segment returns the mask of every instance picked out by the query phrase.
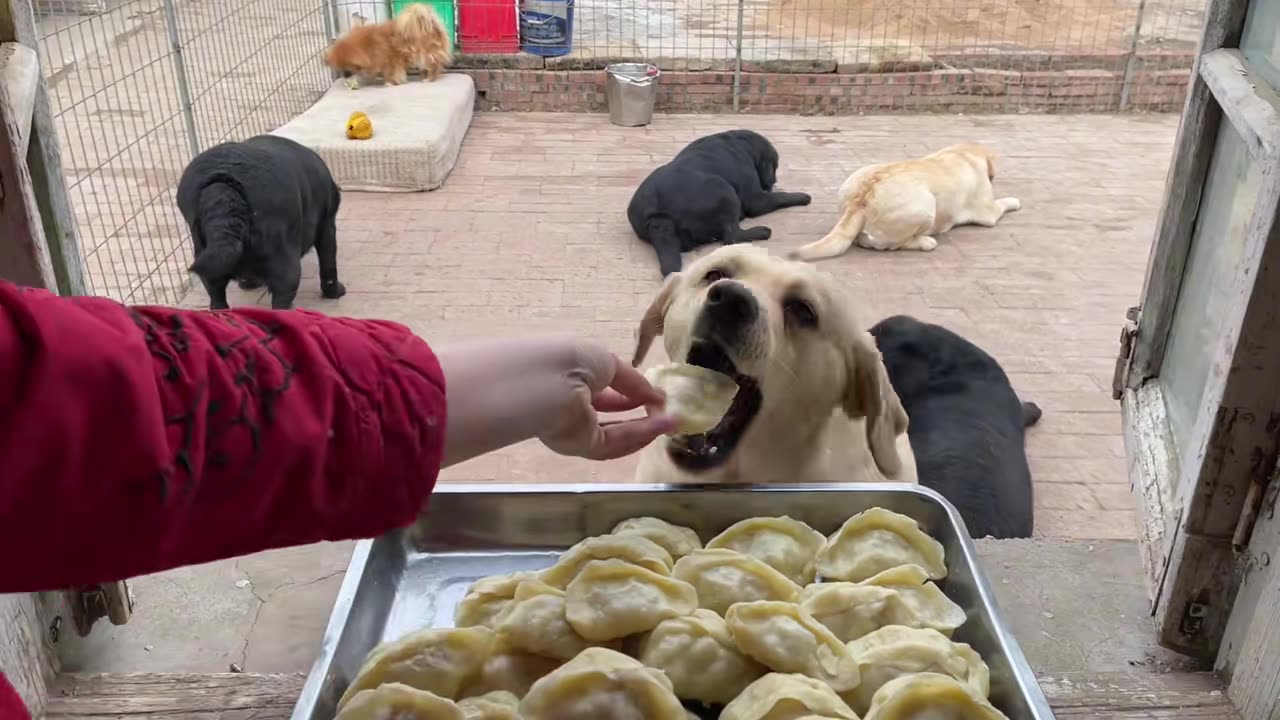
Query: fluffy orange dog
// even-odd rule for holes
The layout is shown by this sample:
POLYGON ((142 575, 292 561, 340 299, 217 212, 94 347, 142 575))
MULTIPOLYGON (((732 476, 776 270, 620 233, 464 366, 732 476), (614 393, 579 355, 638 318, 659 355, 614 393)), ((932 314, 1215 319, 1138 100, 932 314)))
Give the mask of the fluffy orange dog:
POLYGON ((427 5, 415 3, 408 6, 392 20, 370 25, 361 25, 353 28, 325 51, 324 62, 335 70, 369 81, 380 73, 388 84, 397 85, 406 82, 409 68, 414 67, 422 71, 425 79, 432 81, 438 79, 452 58, 450 38, 439 16, 427 5))

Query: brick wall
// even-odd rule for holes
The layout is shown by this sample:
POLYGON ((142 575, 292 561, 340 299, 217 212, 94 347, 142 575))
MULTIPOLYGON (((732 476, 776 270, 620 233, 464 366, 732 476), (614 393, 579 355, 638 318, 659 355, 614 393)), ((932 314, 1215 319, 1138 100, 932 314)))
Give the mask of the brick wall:
MULTIPOLYGON (((1119 108, 1124 76, 1123 56, 1070 57, 1050 63, 1026 62, 1027 69, 981 69, 981 59, 966 59, 975 69, 910 69, 897 71, 807 63, 801 71, 770 71, 756 66, 742 73, 740 107, 745 112, 820 115, 854 114, 865 112, 1112 112, 1119 108)), ((546 67, 465 67, 457 70, 474 76, 478 93, 478 110, 601 112, 607 110, 603 69, 550 69, 546 67)), ((726 70, 664 70, 659 86, 657 112, 708 113, 731 111, 733 100, 733 72, 726 70)), ((1128 110, 1165 112, 1181 110, 1189 77, 1192 55, 1160 58, 1160 62, 1143 62, 1134 72, 1128 102, 1128 110)), ((1021 64, 1004 57, 998 66, 1005 68, 1021 64)))

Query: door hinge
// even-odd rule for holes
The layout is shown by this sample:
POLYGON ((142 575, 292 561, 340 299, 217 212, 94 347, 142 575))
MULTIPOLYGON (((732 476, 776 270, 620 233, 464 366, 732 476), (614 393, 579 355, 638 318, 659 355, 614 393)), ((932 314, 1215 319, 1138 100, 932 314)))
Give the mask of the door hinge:
POLYGON ((122 625, 127 623, 132 615, 134 604, 132 592, 126 581, 113 582, 76 588, 67 591, 67 599, 77 632, 82 637, 88 636, 94 623, 105 616, 114 625, 122 625))
POLYGON ((1116 360, 1112 383, 1112 389, 1113 399, 1120 400, 1124 392, 1129 386, 1129 375, 1133 353, 1134 342, 1138 333, 1140 314, 1140 306, 1131 306, 1126 312, 1126 321, 1122 329, 1119 341, 1120 348, 1116 360))

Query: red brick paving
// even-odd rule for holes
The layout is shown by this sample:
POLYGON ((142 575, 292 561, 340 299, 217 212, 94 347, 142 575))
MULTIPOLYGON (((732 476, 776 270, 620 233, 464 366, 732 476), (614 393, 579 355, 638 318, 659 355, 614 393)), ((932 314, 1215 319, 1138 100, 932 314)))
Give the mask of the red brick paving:
MULTIPOLYGON (((298 303, 321 311, 402 321, 433 343, 515 332, 568 331, 605 342, 620 353, 629 353, 638 316, 660 284, 653 251, 634 238, 625 220, 625 205, 639 180, 696 136, 733 127, 749 127, 770 136, 781 152, 780 187, 814 194, 814 205, 768 215, 761 221, 775 229, 769 247, 781 251, 823 236, 836 218, 835 191, 850 171, 864 164, 916 156, 953 142, 978 140, 999 150, 997 192, 1019 196, 1024 207, 993 228, 961 228, 944 235, 932 254, 853 251, 822 266, 845 281, 869 322, 898 312, 945 324, 981 345, 1001 361, 1019 392, 1045 409, 1043 420, 1029 434, 1028 449, 1037 488, 1037 533, 1048 537, 1131 538, 1136 525, 1123 456, 1118 407, 1108 390, 1124 310, 1137 301, 1177 120, 1175 116, 864 116, 825 118, 770 116, 658 116, 647 129, 616 129, 600 115, 479 113, 469 131, 459 164, 442 189, 426 194, 346 194, 339 223, 340 271, 350 293, 338 302, 320 300, 311 258, 298 303)), ((559 457, 531 442, 447 470, 445 481, 547 482, 631 481, 634 459, 598 465, 559 457)))

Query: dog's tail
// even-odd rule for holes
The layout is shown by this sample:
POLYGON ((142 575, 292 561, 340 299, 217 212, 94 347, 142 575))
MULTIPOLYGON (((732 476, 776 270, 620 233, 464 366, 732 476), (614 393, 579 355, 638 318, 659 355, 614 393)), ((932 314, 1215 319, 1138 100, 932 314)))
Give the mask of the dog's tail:
POLYGON ((865 211, 862 205, 857 203, 850 203, 833 229, 822 239, 805 245, 790 252, 787 257, 797 260, 815 260, 835 257, 845 252, 853 245, 865 222, 865 211))
POLYGON ((203 241, 203 247, 188 270, 204 277, 219 278, 232 276, 244 250, 244 244, 250 228, 251 211, 240 192, 228 184, 216 182, 202 189, 199 199, 197 214, 199 226, 192 230, 199 233, 203 241))
POLYGON ((394 21, 397 33, 414 52, 428 54, 443 65, 451 62, 452 58, 450 38, 442 20, 431 6, 421 3, 413 3, 408 5, 395 17, 394 21))
POLYGON ((646 232, 649 243, 654 247, 658 257, 661 274, 663 278, 682 269, 682 243, 675 222, 668 217, 656 217, 646 220, 646 232))
POLYGON ((1024 427, 1030 427, 1036 424, 1042 416, 1042 410, 1035 402, 1022 402, 1022 411, 1024 427))

